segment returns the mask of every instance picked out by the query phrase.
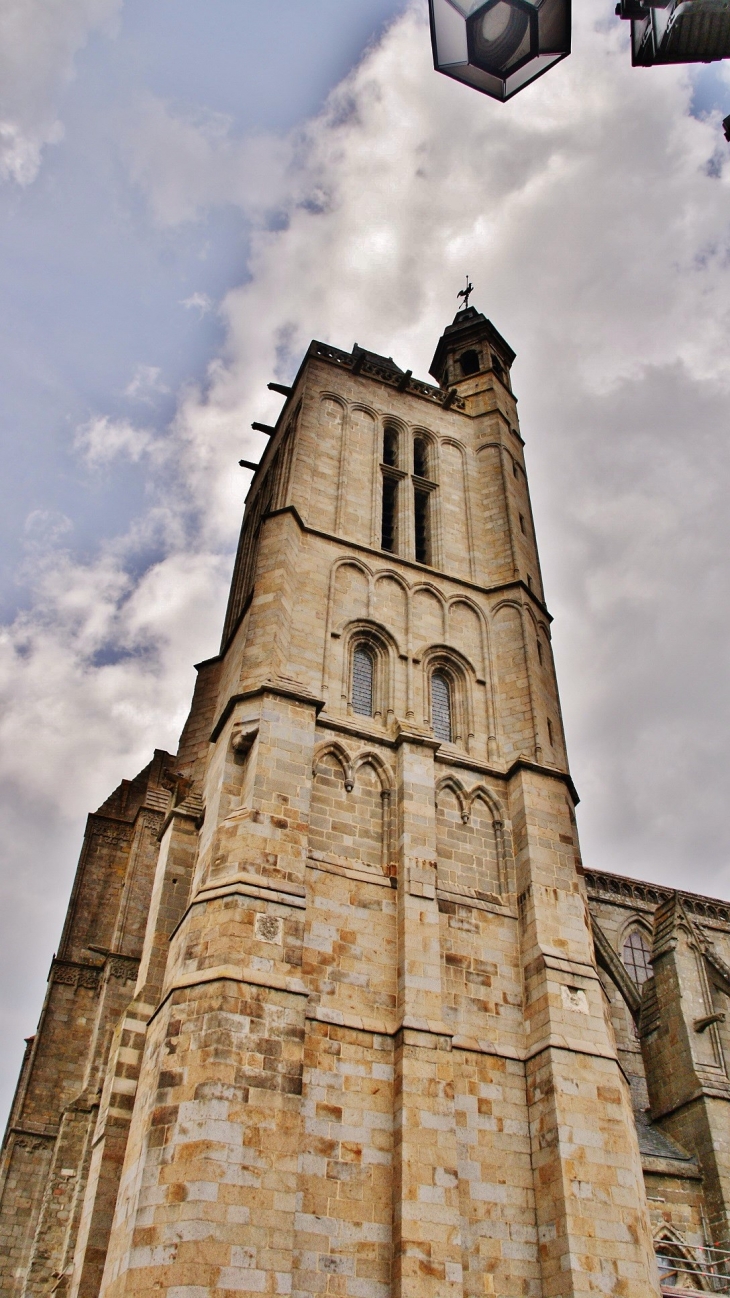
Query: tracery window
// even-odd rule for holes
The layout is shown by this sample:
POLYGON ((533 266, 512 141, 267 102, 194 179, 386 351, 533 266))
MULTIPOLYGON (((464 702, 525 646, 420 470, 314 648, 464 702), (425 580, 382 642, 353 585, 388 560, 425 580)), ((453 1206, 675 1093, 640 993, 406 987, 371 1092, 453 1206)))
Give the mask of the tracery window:
POLYGON ((623 945, 622 954, 623 963, 636 985, 641 986, 648 978, 652 976, 651 953, 648 941, 642 932, 638 929, 633 929, 626 938, 623 945))
POLYGON ((434 737, 449 744, 452 740, 452 712, 451 685, 446 675, 439 671, 434 671, 431 677, 431 720, 434 737))
POLYGON ((353 657, 351 701, 353 712, 365 716, 373 716, 374 659, 371 650, 363 644, 359 644, 354 647, 353 657))

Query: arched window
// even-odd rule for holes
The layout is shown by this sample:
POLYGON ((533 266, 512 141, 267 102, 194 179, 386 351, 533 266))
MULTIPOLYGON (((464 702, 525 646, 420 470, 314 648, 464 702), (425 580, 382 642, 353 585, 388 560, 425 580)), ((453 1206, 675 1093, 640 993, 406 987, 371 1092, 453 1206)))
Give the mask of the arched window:
POLYGON ((459 359, 459 363, 463 374, 467 376, 477 373, 480 367, 480 363, 478 354, 475 350, 471 349, 463 353, 459 359))
POLYGON ((381 548, 386 551, 393 553, 397 552, 397 519, 398 497, 398 478, 384 475, 382 491, 381 548))
POLYGON ((374 662, 373 655, 369 648, 362 644, 358 644, 354 647, 352 678, 352 691, 351 698, 353 712, 360 715, 373 716, 373 700, 374 662))
POLYGON ((430 505, 430 497, 431 493, 427 490, 415 489, 414 494, 415 560, 419 563, 430 565, 432 561, 431 550, 430 505))
POLYGON ((637 986, 641 986, 648 978, 652 976, 651 953, 648 941, 642 932, 638 929, 633 929, 628 935, 623 943, 622 956, 624 965, 637 986))
POLYGON ((387 426, 384 431, 383 438, 383 463, 391 467, 397 467, 398 461, 398 430, 392 426, 387 426))
POLYGON ((441 671, 434 671, 431 677, 431 720, 434 737, 449 744, 452 740, 452 711, 451 688, 448 678, 441 671))
POLYGON ((413 446, 413 471, 415 475, 424 478, 429 478, 429 473, 428 442, 424 436, 415 436, 413 446))

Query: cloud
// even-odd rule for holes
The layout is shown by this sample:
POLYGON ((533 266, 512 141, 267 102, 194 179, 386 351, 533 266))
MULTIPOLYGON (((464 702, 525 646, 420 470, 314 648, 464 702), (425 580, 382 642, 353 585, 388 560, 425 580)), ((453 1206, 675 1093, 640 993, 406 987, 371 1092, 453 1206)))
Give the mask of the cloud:
POLYGON ((237 137, 231 117, 205 109, 181 111, 150 93, 139 101, 127 131, 126 152, 131 180, 145 193, 156 225, 165 228, 196 220, 216 205, 233 204, 256 220, 291 196, 289 169, 295 150, 295 138, 263 133, 237 137))
POLYGON ((170 390, 162 380, 160 368, 140 363, 136 368, 132 379, 125 389, 125 395, 131 399, 143 402, 147 404, 153 404, 156 396, 167 394, 170 390))
POLYGON ((717 114, 701 121, 690 116, 691 82, 686 69, 631 70, 625 32, 604 4, 578 7, 573 57, 504 107, 434 74, 421 4, 412 6, 331 97, 323 113, 284 139, 238 139, 229 121, 209 114, 181 117, 157 101, 147 100, 137 134, 127 139, 130 173, 158 227, 195 221, 212 205, 235 204, 253 224, 247 277, 221 303, 227 339, 201 385, 184 387, 166 437, 101 414, 77 432, 79 456, 99 470, 119 456, 145 463, 150 506, 127 535, 84 559, 72 550, 73 534, 38 518, 28 562, 29 606, 0 634, 0 734, 6 795, 0 818, 24 871, 21 892, 11 892, 28 933, 49 944, 65 900, 83 812, 146 762, 154 746, 173 746, 190 698, 192 661, 215 652, 244 492, 237 459, 256 458, 264 439, 249 430, 252 418, 271 422, 280 407, 266 380, 291 378, 312 335, 347 348, 356 340, 425 376, 437 338, 454 313, 466 269, 476 286, 475 300, 518 351, 514 374, 524 435, 574 775, 582 794, 581 827, 585 863, 730 896, 726 818, 728 605, 727 402, 730 386, 728 212, 730 165, 717 114), (42 932, 25 895, 44 896, 42 932))
POLYGON ((63 136, 63 127, 57 116, 59 103, 64 89, 73 76, 75 58, 93 30, 112 31, 124 0, 0 0, 0 178, 25 186, 34 180, 40 167, 43 147, 59 142, 63 136))
POLYGON ((206 293, 196 292, 182 301, 181 304, 188 309, 196 309, 199 311, 201 318, 212 310, 212 302, 210 298, 206 293))
MULTIPOLYGON (((133 462, 138 462, 144 455, 158 459, 164 454, 164 441, 152 430, 138 427, 123 419, 114 420, 108 416, 96 416, 77 428, 74 440, 74 447, 90 467, 98 467, 109 463, 117 457, 124 457, 133 462)), ((137 395, 134 381, 127 389, 127 396, 137 395)))

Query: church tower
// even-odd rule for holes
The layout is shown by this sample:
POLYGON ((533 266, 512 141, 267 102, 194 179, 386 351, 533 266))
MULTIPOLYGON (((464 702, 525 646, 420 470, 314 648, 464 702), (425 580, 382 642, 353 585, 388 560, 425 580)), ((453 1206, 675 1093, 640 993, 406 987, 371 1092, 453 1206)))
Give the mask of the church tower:
MULTIPOLYGON (((515 354, 490 321, 467 306, 439 339, 427 385, 386 357, 312 342, 249 488, 220 653, 200 666, 194 700, 176 757, 158 753, 133 798, 110 813, 126 846, 97 866, 94 880, 117 879, 102 938, 89 897, 91 873, 81 866, 61 957, 81 988, 96 979, 82 1030, 67 1011, 69 983, 51 981, 44 1019, 24 1071, 10 1125, 38 1135, 40 1153, 17 1146, 30 1168, 25 1206, 5 1190, 6 1294, 106 1298, 235 1298, 246 1294, 367 1298, 648 1298, 659 1289, 636 1131, 594 954, 542 582, 510 368, 515 354), (68 1154, 43 1141, 43 1103, 64 1085, 68 1154), (59 1050, 65 1022, 73 1055, 63 1075, 48 1062, 59 1050), (127 960, 127 980, 102 997, 119 959, 127 960)), ((9 1142, 5 1186, 19 1183, 9 1142)))

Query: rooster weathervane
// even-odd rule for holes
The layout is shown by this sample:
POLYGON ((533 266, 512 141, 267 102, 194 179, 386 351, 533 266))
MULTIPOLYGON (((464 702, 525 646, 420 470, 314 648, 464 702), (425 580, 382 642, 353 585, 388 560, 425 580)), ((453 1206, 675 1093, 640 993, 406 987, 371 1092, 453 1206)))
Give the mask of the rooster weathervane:
POLYGON ((474 290, 467 273, 466 280, 466 287, 457 293, 457 299, 464 298, 464 304, 463 309, 467 309, 469 305, 469 299, 474 290))

